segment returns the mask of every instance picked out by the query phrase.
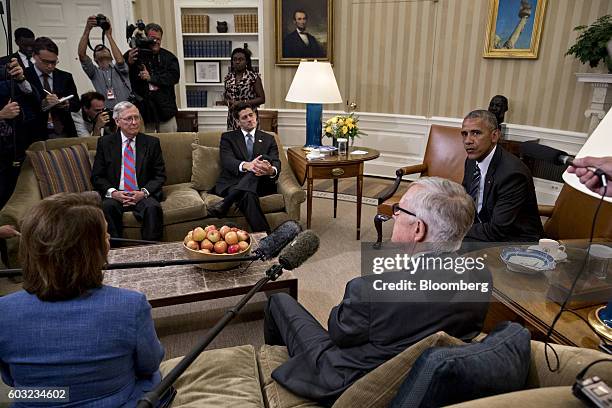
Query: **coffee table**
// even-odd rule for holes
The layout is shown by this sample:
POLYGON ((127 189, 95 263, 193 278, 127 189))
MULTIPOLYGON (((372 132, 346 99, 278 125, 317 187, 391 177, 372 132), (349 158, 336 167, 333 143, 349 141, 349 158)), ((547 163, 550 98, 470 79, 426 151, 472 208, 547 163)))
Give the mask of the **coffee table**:
MULTIPOLYGON (((560 305, 550 299, 551 294, 555 293, 555 283, 560 281, 559 274, 577 270, 580 266, 581 259, 577 259, 574 252, 568 249, 568 261, 557 265, 555 270, 529 275, 510 271, 500 258, 500 254, 504 247, 500 246, 481 250, 476 253, 470 252, 471 256, 486 255, 486 265, 490 269, 493 279, 493 297, 485 323, 485 331, 489 331, 498 323, 505 320, 511 320, 522 324, 529 329, 534 340, 543 340, 554 318, 560 309, 560 305)), ((598 338, 582 320, 570 312, 564 312, 556 324, 551 336, 551 342, 573 346, 597 349, 600 342, 598 338)), ((600 306, 587 306, 578 308, 573 306, 573 311, 586 320, 590 311, 600 306)))
POLYGON ((380 154, 376 149, 361 147, 350 147, 348 155, 325 155, 321 158, 310 160, 307 159, 305 151, 300 147, 293 147, 288 149, 287 155, 289 163, 298 181, 302 186, 307 179, 307 229, 311 226, 313 188, 313 179, 333 179, 334 191, 334 218, 336 218, 337 210, 337 201, 338 179, 342 178, 357 177, 357 224, 356 239, 360 240, 360 229, 363 183, 364 162, 378 158, 380 154), (357 150, 367 151, 367 154, 352 154, 350 153, 357 150))
MULTIPOLYGON (((251 262, 245 262, 233 269, 225 271, 212 271, 204 270, 194 265, 186 265, 114 270, 105 271, 104 284, 138 291, 144 293, 152 307, 159 307, 227 297, 245 294, 265 275, 265 271, 276 262, 276 258, 268 261, 254 261, 249 268, 245 267, 251 262)), ((111 250, 108 259, 109 263, 183 259, 187 258, 182 242, 174 242, 154 245, 124 248, 111 250)), ((284 271, 282 276, 276 281, 270 281, 263 287, 263 291, 285 290, 297 300, 298 281, 291 271, 284 271)), ((265 237, 265 233, 252 234, 253 239, 252 250, 257 249, 257 241, 265 237)))

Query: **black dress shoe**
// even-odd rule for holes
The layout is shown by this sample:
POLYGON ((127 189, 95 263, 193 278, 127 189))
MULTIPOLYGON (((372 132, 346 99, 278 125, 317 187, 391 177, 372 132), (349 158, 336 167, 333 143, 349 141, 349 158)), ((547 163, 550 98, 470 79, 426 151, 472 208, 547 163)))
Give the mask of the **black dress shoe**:
POLYGON ((220 201, 216 203, 207 208, 207 212, 208 216, 209 216, 217 218, 221 218, 225 216, 226 212, 223 207, 223 201, 220 201))

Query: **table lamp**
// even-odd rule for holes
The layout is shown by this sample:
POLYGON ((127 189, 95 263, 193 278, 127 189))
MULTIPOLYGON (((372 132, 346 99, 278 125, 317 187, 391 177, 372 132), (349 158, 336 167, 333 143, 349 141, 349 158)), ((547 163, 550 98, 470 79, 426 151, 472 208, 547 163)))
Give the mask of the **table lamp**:
POLYGON ((333 70, 329 62, 308 61, 302 60, 299 65, 289 89, 285 100, 291 102, 306 103, 307 112, 306 117, 306 141, 305 146, 317 146, 321 145, 322 130, 322 103, 340 103, 343 101, 337 84, 333 70))

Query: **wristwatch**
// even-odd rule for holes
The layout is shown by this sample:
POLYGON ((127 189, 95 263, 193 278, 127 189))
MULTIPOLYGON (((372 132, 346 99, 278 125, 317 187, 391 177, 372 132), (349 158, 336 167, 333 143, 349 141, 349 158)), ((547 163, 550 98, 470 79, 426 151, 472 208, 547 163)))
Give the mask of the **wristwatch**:
POLYGON ((147 190, 143 188, 141 190, 144 194, 144 198, 148 198, 149 196, 149 194, 147 190))

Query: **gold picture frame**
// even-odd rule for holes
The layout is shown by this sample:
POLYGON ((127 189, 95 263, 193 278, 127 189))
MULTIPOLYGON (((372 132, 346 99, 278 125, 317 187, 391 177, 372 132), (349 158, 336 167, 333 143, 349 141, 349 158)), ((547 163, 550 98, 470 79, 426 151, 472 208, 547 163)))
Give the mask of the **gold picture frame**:
POLYGON ((483 57, 488 58, 508 58, 537 59, 543 26, 547 0, 490 0, 489 9, 489 16, 487 25, 484 52, 483 57))
POLYGON ((324 61, 333 63, 333 0, 275 0, 275 15, 276 65, 285 66, 298 66, 301 59, 324 61), (306 16, 306 34, 300 35, 297 30, 298 23, 294 16, 301 11, 302 17, 306 16), (308 40, 299 39, 300 37, 304 38, 308 40), (309 41, 307 46, 304 42, 309 41))

